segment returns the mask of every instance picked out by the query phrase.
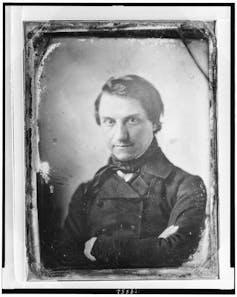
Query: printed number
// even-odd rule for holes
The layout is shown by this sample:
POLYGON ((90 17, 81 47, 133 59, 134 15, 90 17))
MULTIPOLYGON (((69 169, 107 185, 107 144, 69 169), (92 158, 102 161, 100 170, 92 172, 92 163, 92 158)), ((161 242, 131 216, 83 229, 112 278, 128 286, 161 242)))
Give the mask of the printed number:
POLYGON ((117 289, 116 292, 117 290, 117 294, 136 294, 137 293, 137 289, 117 289))

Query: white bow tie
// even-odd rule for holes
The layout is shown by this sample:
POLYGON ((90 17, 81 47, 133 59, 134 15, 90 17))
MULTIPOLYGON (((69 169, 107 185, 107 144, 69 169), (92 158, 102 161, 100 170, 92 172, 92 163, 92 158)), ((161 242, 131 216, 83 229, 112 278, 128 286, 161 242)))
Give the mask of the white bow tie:
POLYGON ((118 176, 119 176, 125 180, 125 182, 128 182, 130 179, 131 181, 131 179, 134 175, 134 173, 124 173, 120 170, 117 171, 118 176))

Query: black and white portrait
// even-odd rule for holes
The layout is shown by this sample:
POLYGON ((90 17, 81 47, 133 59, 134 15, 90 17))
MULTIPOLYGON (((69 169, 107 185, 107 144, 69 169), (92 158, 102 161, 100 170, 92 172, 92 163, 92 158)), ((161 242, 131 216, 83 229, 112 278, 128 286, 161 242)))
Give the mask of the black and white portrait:
POLYGON ((231 181, 230 135, 233 88, 230 42, 233 35, 230 25, 233 20, 233 5, 189 5, 117 5, 91 6, 76 4, 48 5, 5 5, 4 11, 6 44, 4 52, 6 59, 5 67, 6 79, 3 91, 6 98, 4 102, 6 143, 5 185, 3 199, 3 284, 8 290, 53 292, 54 288, 62 293, 71 292, 77 293, 113 290, 117 293, 142 293, 147 290, 178 292, 192 290, 214 292, 233 289, 234 261, 234 250, 231 245, 234 230, 231 224, 234 212, 231 181))
POLYGON ((231 133, 234 122, 234 72, 234 51, 231 46, 234 42, 234 3, 228 3, 152 3, 90 3, 39 3, 3 3, 3 50, 4 70, 3 99, 4 130, 3 168, 5 183, 3 187, 2 272, 3 291, 10 293, 104 293, 131 294, 156 293, 161 294, 234 293, 234 216, 233 151, 231 147, 231 133))
MULTIPOLYGON (((47 25, 25 22, 26 38, 34 39, 26 52, 26 79, 33 74, 35 79, 34 88, 33 116, 38 120, 34 129, 35 137, 31 147, 36 169, 38 230, 29 230, 36 235, 37 247, 34 251, 38 257, 40 266, 51 271, 130 269, 146 268, 148 272, 155 268, 176 268, 178 272, 191 269, 194 275, 213 275, 217 273, 215 205, 212 194, 215 189, 214 175, 211 166, 215 165, 215 149, 210 146, 211 140, 216 138, 212 122, 215 111, 213 91, 215 62, 212 56, 214 49, 210 45, 215 23, 139 23, 126 24, 86 23, 74 22, 74 36, 66 21, 47 25), (66 28, 63 36, 60 30, 62 24, 66 28), (151 31, 142 30, 151 27, 151 31), (37 33, 39 27, 43 32, 37 33)), ((37 220, 35 216, 29 216, 29 222, 37 220)))

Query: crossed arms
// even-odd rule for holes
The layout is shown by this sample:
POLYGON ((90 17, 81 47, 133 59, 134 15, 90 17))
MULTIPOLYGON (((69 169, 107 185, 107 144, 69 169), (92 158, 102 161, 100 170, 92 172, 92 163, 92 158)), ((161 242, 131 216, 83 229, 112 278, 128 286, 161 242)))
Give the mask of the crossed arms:
POLYGON ((122 232, 112 236, 102 235, 89 238, 86 231, 88 227, 85 207, 86 203, 86 188, 85 184, 80 185, 70 204, 68 217, 65 222, 61 258, 61 263, 68 265, 77 265, 83 267, 91 264, 95 266, 99 264, 118 267, 146 267, 174 266, 181 265, 183 261, 189 257, 192 252, 196 249, 199 241, 201 228, 203 224, 205 216, 206 194, 205 187, 202 181, 199 177, 192 177, 192 179, 181 184, 177 193, 177 199, 173 206, 167 226, 160 235, 146 238, 132 238, 128 236, 124 236, 122 232))

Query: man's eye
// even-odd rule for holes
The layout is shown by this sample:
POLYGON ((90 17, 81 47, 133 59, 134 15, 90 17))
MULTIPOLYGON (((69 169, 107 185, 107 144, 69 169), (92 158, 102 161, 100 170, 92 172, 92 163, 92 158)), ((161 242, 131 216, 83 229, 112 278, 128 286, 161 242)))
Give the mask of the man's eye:
POLYGON ((112 119, 105 119, 103 122, 104 125, 109 126, 113 126, 115 121, 112 119))
POLYGON ((128 119, 128 123, 131 124, 137 124, 139 122, 137 118, 132 117, 128 119))

